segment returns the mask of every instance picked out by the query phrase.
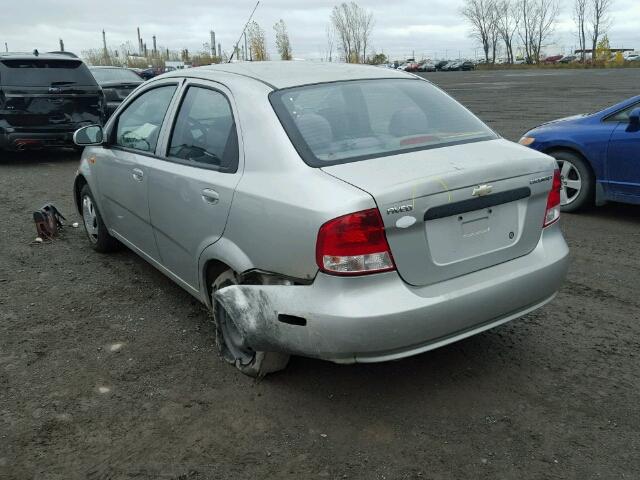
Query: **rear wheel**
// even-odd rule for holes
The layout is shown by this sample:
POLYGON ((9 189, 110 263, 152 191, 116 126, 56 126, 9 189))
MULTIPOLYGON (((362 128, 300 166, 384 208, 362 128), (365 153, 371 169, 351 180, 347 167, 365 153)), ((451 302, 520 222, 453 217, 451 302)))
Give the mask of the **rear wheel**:
POLYGON ((284 369, 288 363, 289 355, 277 352, 255 351, 246 344, 242 331, 238 328, 233 319, 226 310, 215 298, 215 293, 221 289, 233 285, 238 285, 237 277, 232 270, 228 269, 223 272, 214 280, 211 290, 213 310, 213 317, 216 330, 216 342, 220 356, 229 363, 234 365, 244 374, 253 377, 262 377, 268 374, 284 369))
POLYGON ((80 195, 80 202, 84 227, 92 248, 98 252, 105 253, 112 251, 118 248, 119 242, 110 235, 103 221, 92 193, 88 185, 84 185, 81 190, 80 195))
POLYGON ((580 156, 574 153, 565 151, 558 151, 550 153, 557 161, 561 177, 561 210, 565 212, 572 212, 580 210, 590 206, 593 204, 595 188, 595 178, 590 168, 584 159, 580 156))

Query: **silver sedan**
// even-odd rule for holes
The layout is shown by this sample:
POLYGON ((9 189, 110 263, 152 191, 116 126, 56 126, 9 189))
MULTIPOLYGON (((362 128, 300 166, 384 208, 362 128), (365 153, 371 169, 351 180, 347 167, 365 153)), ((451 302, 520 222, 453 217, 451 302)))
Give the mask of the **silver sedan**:
POLYGON ((124 244, 212 309, 220 355, 248 375, 259 376, 284 368, 291 353, 343 363, 396 360, 460 340, 534 311, 553 299, 566 274, 569 251, 559 228, 560 180, 554 159, 501 138, 465 108, 429 82, 408 73, 364 66, 291 62, 233 63, 178 71, 158 77, 140 86, 123 102, 104 127, 90 126, 76 131, 75 143, 86 146, 74 185, 75 198, 93 249, 104 253, 124 244))

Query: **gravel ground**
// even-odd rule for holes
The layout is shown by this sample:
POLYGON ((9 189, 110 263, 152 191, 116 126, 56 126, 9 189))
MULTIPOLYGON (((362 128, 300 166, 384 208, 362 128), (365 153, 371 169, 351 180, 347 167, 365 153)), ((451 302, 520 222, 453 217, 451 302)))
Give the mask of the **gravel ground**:
MULTIPOLYGON (((640 474, 640 426, 638 361, 640 356, 640 259, 640 206, 611 205, 579 215, 564 215, 561 223, 571 248, 572 263, 568 280, 555 301, 532 315, 456 344, 406 360, 385 364, 344 366, 294 357, 287 370, 257 383, 217 360, 208 312, 189 295, 128 250, 106 256, 90 251, 82 229, 68 228, 56 242, 42 245, 31 243, 36 234, 29 213, 47 201, 54 201, 72 222, 81 220, 72 207, 71 184, 78 157, 67 153, 0 154, 0 479, 247 479, 251 478, 452 479, 638 478, 640 474)), ((506 137, 515 140, 527 129, 543 121, 596 109, 639 93, 640 70, 552 71, 539 72, 453 72, 428 75, 506 137)))

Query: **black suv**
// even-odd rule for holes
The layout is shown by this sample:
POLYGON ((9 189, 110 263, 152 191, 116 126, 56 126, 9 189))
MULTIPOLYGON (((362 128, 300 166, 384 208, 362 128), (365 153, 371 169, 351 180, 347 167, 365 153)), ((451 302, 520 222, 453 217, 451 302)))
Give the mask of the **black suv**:
POLYGON ((51 147, 73 146, 72 136, 75 130, 83 126, 93 124, 102 124, 104 117, 104 97, 101 89, 85 64, 74 55, 65 52, 41 54, 34 50, 34 54, 0 53, 0 149, 11 150, 37 149, 51 147))

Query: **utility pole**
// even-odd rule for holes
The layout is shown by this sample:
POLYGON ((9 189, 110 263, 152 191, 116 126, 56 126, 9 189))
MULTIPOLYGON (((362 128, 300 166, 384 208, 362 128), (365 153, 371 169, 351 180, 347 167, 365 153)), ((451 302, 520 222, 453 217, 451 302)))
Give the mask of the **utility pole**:
POLYGON ((142 53, 142 40, 140 35, 140 31, 139 27, 137 27, 137 31, 138 47, 138 54, 141 55, 142 53))
POLYGON ((247 37, 246 32, 246 30, 244 34, 245 52, 245 61, 246 59, 247 53, 250 60, 251 62, 252 60, 252 56, 251 52, 248 48, 247 37))
POLYGON ((63 52, 65 51, 64 47, 64 43, 62 38, 60 38, 59 41, 60 51, 63 52))
POLYGON ((103 42, 103 52, 105 59, 108 55, 108 53, 106 41, 106 34, 104 29, 102 30, 103 42))
POLYGON ((152 37, 153 43, 153 47, 152 56, 155 58, 157 55, 157 48, 156 39, 156 35, 153 35, 152 37))

